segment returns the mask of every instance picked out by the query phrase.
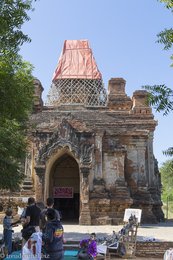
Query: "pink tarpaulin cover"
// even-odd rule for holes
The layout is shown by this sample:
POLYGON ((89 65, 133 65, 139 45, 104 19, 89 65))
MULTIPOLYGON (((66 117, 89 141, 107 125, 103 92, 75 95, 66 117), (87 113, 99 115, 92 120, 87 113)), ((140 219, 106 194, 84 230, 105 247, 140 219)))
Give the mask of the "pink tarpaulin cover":
POLYGON ((90 48, 88 40, 65 40, 63 50, 59 59, 59 61, 57 67, 53 76, 53 81, 60 79, 74 78, 75 80, 76 78, 83 79, 100 79, 103 77, 102 76, 99 70, 98 70, 96 62, 93 56, 91 48, 90 48))

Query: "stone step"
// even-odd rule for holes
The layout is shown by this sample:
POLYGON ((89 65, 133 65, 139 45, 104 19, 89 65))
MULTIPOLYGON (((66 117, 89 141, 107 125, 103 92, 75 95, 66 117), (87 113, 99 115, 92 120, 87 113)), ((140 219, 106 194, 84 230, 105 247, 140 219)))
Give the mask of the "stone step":
POLYGON ((22 188, 24 190, 32 190, 33 188, 33 183, 31 179, 26 179, 23 181, 22 188))
POLYGON ((34 190, 22 190, 20 193, 21 196, 28 197, 35 197, 35 193, 34 190))
POLYGON ((22 185, 32 185, 34 184, 30 181, 24 181, 22 185))
POLYGON ((32 190, 33 186, 34 185, 22 185, 22 189, 25 190, 32 190))
POLYGON ((28 182, 24 181, 22 185, 32 185, 34 184, 30 181, 26 181, 28 182))

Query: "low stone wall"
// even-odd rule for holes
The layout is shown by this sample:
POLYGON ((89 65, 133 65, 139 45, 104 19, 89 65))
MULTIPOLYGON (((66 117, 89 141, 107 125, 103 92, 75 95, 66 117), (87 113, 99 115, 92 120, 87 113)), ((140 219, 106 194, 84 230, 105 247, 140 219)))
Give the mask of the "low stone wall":
MULTIPOLYGON (((170 249, 168 248, 173 248, 173 242, 139 242, 139 240, 136 244, 136 252, 135 256, 137 257, 141 257, 142 258, 147 259, 151 257, 156 259, 163 259, 163 256, 166 250, 170 249)), ((64 245, 64 249, 69 250, 77 250, 79 245, 79 241, 77 240, 73 240, 75 241, 66 241, 66 243, 64 245)), ((15 251, 16 250, 20 250, 21 246, 21 241, 16 241, 14 244, 15 251)), ((117 253, 115 254, 116 253, 112 250, 111 254, 108 256, 111 256, 107 259, 112 259, 110 258, 116 255, 117 257, 117 253)))
MULTIPOLYGON (((173 248, 173 242, 139 242, 139 240, 136 244, 136 252, 135 256, 137 257, 141 257, 142 258, 147 259, 151 257, 156 259, 163 259, 163 256, 166 250, 170 249, 168 248, 173 248)), ((63 246, 67 249, 77 249, 79 244, 79 241, 67 241, 65 245, 63 246)), ((112 249, 111 255, 112 257, 116 255, 112 249)))
POLYGON ((168 248, 173 248, 173 242, 165 242, 161 241, 163 242, 137 242, 136 245, 136 256, 145 257, 146 260, 148 257, 152 257, 157 259, 159 258, 163 258, 163 256, 166 250, 170 249, 168 248))

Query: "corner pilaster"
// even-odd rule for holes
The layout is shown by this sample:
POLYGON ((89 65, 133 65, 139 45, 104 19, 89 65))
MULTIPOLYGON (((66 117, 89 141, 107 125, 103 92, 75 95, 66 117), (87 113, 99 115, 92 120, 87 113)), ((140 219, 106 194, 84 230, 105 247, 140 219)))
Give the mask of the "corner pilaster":
POLYGON ((83 167, 83 165, 80 169, 81 180, 80 185, 80 198, 81 206, 80 211, 79 224, 82 225, 91 225, 91 219, 89 203, 89 182, 88 177, 90 172, 90 168, 88 167, 83 167))
POLYGON ((45 165, 41 165, 39 166, 35 166, 36 176, 37 176, 36 183, 36 192, 35 190, 36 196, 36 201, 44 201, 44 192, 45 176, 45 165))

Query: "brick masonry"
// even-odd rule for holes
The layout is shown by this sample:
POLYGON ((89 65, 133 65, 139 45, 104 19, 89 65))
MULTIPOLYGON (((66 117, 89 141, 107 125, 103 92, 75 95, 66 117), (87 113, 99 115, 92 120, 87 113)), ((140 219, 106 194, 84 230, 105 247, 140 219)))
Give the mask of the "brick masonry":
POLYGON ((148 257, 152 257, 158 259, 158 258, 162 258, 163 260, 163 256, 166 250, 170 249, 168 248, 173 248, 173 242, 137 242, 136 247, 136 256, 145 257, 146 260, 148 257))

